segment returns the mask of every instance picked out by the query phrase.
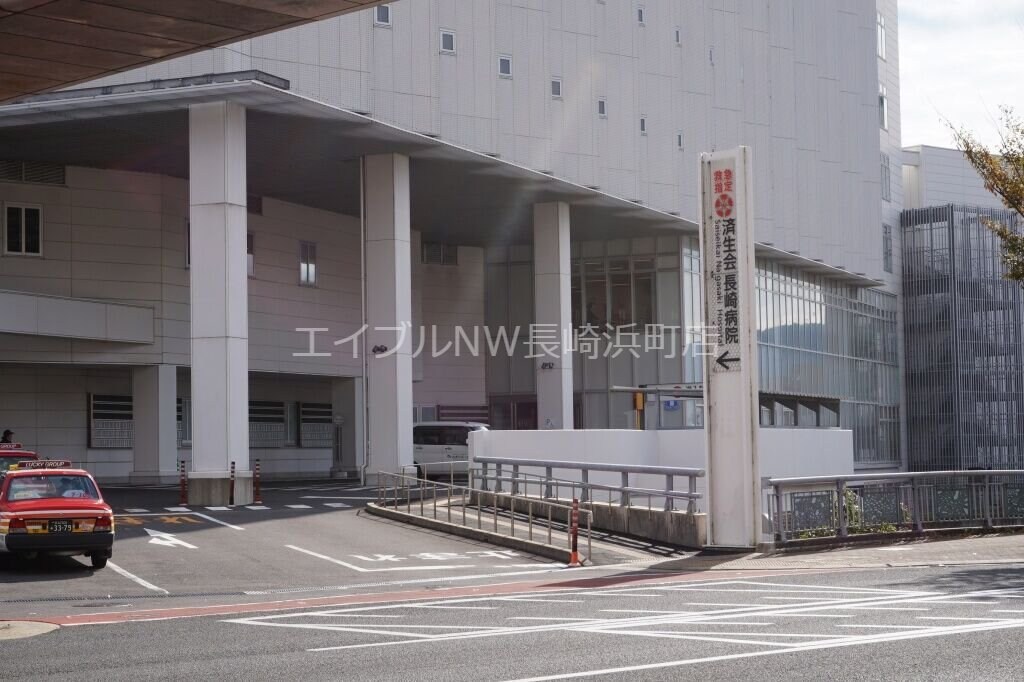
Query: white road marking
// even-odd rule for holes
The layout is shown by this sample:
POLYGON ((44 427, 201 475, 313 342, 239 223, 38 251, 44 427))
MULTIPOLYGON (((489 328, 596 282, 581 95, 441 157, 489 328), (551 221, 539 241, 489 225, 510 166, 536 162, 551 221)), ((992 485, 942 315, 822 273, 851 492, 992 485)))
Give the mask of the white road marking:
POLYGON ((247 505, 246 508, 252 510, 268 510, 271 508, 270 507, 262 505, 247 505))
POLYGON ((182 513, 183 512, 191 512, 191 508, 179 506, 177 507, 165 507, 166 511, 182 513))
POLYGON ((929 611, 932 609, 925 607, 897 607, 875 606, 842 605, 841 605, 837 605, 833 608, 842 609, 873 610, 886 611, 929 611))
POLYGON ((993 609, 992 612, 995 613, 1024 613, 1024 610, 1001 609, 993 609))
POLYGON ((128 513, 148 513, 150 510, 143 508, 125 508, 124 511, 128 513))
POLYGON ((285 507, 292 509, 309 509, 313 508, 309 505, 301 504, 294 504, 290 505, 285 505, 285 507))
POLYGON ((206 506, 205 508, 210 511, 230 511, 230 507, 224 506, 206 506))
POLYGON ((621 613, 644 614, 656 614, 679 615, 691 615, 701 612, 683 611, 653 610, 627 609, 601 609, 601 612, 610 613, 621 613))
POLYGON ((108 561, 107 566, 117 573, 129 579, 147 589, 161 594, 168 595, 168 591, 153 584, 130 572, 113 562, 108 561))
POLYGON ((553 603, 584 603, 583 600, 550 599, 538 598, 514 597, 503 597, 498 599, 501 601, 528 602, 553 603))
POLYGON ((245 530, 243 527, 228 523, 202 513, 196 512, 192 512, 193 515, 204 519, 209 521, 232 529, 241 531, 245 530))
POLYGON ((958 621, 971 621, 1006 622, 1008 619, 1000 618, 990 618, 968 617, 938 617, 940 616, 931 617, 917 616, 918 619, 935 620, 958 621))
POLYGON ((407 566, 378 569, 368 569, 299 547, 292 545, 285 545, 285 547, 356 571, 362 573, 392 572, 403 571, 432 570, 474 568, 476 565, 452 565, 430 566, 407 566))
MULTIPOLYGON (((360 499, 348 496, 315 496, 305 495, 300 497, 300 499, 328 500, 343 500, 360 499)), ((377 499, 376 497, 371 499, 377 499)))
POLYGON ((493 606, 471 606, 453 605, 421 604, 410 605, 410 608, 440 609, 463 610, 495 610, 499 607, 493 606))
POLYGON ((537 617, 519 616, 517 617, 509 617, 505 620, 519 620, 542 621, 568 621, 593 622, 600 619, 582 618, 558 617, 537 617))
POLYGON ((143 529, 150 537, 149 543, 169 547, 181 547, 193 549, 197 549, 197 547, 178 538, 172 534, 148 528, 143 529))
POLYGON ((922 630, 929 629, 928 626, 889 625, 860 624, 839 624, 834 627, 841 628, 850 628, 873 629, 899 629, 922 630))
POLYGON ((613 630, 603 629, 583 630, 583 632, 598 634, 608 634, 630 636, 655 637, 665 639, 679 639, 695 641, 703 641, 746 644, 788 648, 792 647, 793 643, 774 642, 746 639, 738 639, 723 637, 717 637, 712 634, 696 636, 692 635, 678 634, 668 631, 613 630))
POLYGON ((324 503, 324 506, 334 508, 350 508, 350 505, 343 503, 335 502, 333 503, 324 503))
POLYGON ((859 637, 804 645, 796 645, 783 649, 775 649, 768 651, 759 651, 637 665, 518 679, 513 682, 542 682, 617 674, 678 667, 703 663, 726 661, 803 651, 841 647, 958 634, 1004 629, 1024 626, 1024 620, 1010 623, 939 628, 930 628, 923 631, 899 633, 883 633, 879 635, 859 637))

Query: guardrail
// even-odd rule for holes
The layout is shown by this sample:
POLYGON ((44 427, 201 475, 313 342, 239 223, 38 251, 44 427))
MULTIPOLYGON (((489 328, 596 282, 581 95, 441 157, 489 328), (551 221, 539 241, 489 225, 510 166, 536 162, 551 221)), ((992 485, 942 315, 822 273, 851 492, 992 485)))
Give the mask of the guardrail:
POLYGON ((926 527, 945 528, 981 525, 986 528, 1024 525, 1024 470, 958 470, 950 471, 895 473, 769 479, 768 483, 772 490, 768 506, 777 542, 783 543, 795 536, 800 539, 835 536, 841 538, 860 533, 894 532, 900 529, 923 533, 926 527))
MULTIPOLYGON (((403 474, 379 473, 378 478, 377 505, 397 511, 510 537, 555 546, 560 545, 563 531, 567 549, 575 552, 574 539, 573 506, 554 501, 521 497, 511 493, 475 489, 470 486, 425 479, 403 474)), ((586 533, 587 553, 585 559, 589 561, 592 550, 591 530, 593 513, 589 510, 576 509, 580 522, 578 530, 586 533)))
POLYGON ((697 490, 697 479, 705 476, 705 470, 696 468, 589 463, 569 461, 541 460, 485 456, 473 458, 473 463, 480 465, 479 469, 470 469, 471 481, 479 480, 484 491, 488 491, 488 482, 493 480, 495 492, 502 492, 503 483, 510 483, 512 495, 518 494, 521 484, 528 491, 530 485, 538 485, 537 499, 561 499, 561 487, 569 487, 572 498, 578 498, 582 504, 593 500, 593 491, 599 490, 608 492, 608 504, 612 505, 612 493, 618 493, 618 504, 624 507, 632 506, 633 497, 647 497, 649 508, 652 498, 664 498, 664 511, 673 511, 676 498, 688 500, 687 513, 696 513, 696 501, 703 497, 697 490), (630 475, 651 475, 664 477, 664 486, 660 488, 643 488, 630 485, 630 475), (621 474, 621 485, 593 483, 589 482, 590 472, 608 472, 621 474), (581 471, 581 481, 568 481, 554 478, 553 473, 555 469, 581 471), (687 490, 676 490, 673 483, 677 477, 687 479, 687 490), (542 468, 545 472, 543 476, 521 472, 520 468, 542 468), (506 473, 506 467, 511 468, 511 473, 506 473))

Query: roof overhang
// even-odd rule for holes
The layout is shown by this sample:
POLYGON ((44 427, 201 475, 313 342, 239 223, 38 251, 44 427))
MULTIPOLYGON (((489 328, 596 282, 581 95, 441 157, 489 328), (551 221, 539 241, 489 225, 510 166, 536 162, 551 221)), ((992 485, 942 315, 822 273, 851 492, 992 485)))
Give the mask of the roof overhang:
POLYGON ((0 102, 43 91, 57 89, 168 59, 381 4, 384 0, 0 0, 0 102))
POLYGON ((696 224, 675 215, 420 133, 375 120, 365 114, 340 108, 287 91, 288 82, 255 71, 46 94, 0 108, 0 148, 6 158, 157 173, 184 178, 188 173, 188 107, 205 102, 233 101, 247 109, 249 189, 252 193, 351 215, 359 214, 359 158, 370 154, 401 153, 411 157, 413 226, 435 239, 467 245, 526 242, 531 240, 533 203, 563 200, 571 205, 574 240, 648 235, 668 231, 696 233, 696 224))
POLYGON ((802 272, 820 275, 826 278, 849 286, 867 288, 885 286, 883 281, 870 278, 866 274, 851 272, 844 268, 829 265, 820 260, 808 258, 792 252, 783 250, 767 243, 756 243, 755 253, 757 257, 776 262, 797 269, 802 272))

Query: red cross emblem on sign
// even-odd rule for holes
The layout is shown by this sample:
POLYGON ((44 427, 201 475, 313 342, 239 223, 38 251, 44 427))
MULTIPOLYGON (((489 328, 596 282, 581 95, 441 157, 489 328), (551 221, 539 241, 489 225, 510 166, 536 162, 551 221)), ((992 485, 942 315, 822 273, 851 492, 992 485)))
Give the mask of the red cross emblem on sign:
POLYGON ((718 217, 723 218, 727 218, 732 215, 734 204, 733 198, 727 194, 720 194, 715 203, 715 210, 718 217))

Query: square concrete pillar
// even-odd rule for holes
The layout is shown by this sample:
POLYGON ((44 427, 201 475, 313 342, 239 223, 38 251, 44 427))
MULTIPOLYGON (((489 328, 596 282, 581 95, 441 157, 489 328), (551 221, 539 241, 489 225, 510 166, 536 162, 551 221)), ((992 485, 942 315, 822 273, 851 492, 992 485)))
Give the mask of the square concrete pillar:
POLYGON ((534 206, 534 267, 535 323, 544 335, 537 340, 547 341, 549 337, 557 339, 558 344, 549 355, 538 346, 533 349, 533 354, 542 356, 535 358, 538 428, 543 429, 573 429, 573 378, 572 355, 568 352, 572 338, 570 242, 570 206, 565 202, 540 203, 534 206))
POLYGON ((368 447, 368 472, 370 476, 380 472, 398 472, 412 464, 412 346, 411 259, 409 161, 407 156, 389 154, 364 157, 365 259, 367 347, 370 352, 367 362, 368 447))
POLYGON ((177 432, 177 414, 176 410, 177 388, 176 366, 171 365, 157 365, 134 368, 132 374, 132 387, 134 429, 133 468, 130 478, 133 483, 170 483, 178 481, 177 432))
POLYGON ((244 107, 228 101, 191 105, 189 111, 190 281, 192 436, 192 470, 190 474, 189 499, 190 504, 227 504, 230 465, 235 462, 237 482, 235 504, 249 504, 252 496, 248 441, 248 344, 246 164, 246 113, 244 107))

